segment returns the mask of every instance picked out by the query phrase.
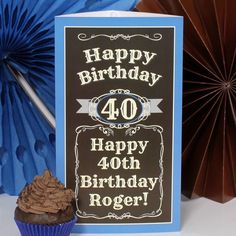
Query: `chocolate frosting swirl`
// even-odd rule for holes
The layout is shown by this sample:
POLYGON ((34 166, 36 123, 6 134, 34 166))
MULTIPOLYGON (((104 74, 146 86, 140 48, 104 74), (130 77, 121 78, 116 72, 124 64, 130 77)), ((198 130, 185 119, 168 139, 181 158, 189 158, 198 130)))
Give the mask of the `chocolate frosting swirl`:
POLYGON ((57 213, 61 210, 66 210, 67 207, 71 206, 72 201, 74 198, 74 193, 71 189, 66 189, 63 184, 62 184, 54 177, 52 175, 49 171, 45 171, 43 176, 36 176, 31 184, 25 187, 22 191, 17 201, 18 207, 23 211, 27 213, 41 214, 48 213, 57 213))

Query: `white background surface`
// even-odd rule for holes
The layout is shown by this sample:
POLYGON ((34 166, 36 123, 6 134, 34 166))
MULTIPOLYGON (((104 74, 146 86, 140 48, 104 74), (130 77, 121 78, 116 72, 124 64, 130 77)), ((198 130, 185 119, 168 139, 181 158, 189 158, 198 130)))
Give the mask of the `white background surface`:
MULTIPOLYGON (((177 233, 162 233, 142 234, 138 234, 140 236, 207 236, 236 236, 236 199, 224 204, 217 203, 203 198, 192 200, 186 200, 182 201, 182 227, 181 232, 177 233)), ((16 206, 16 197, 11 197, 6 194, 0 194, 0 236, 21 236, 14 221, 14 210, 16 206)), ((133 236, 138 235, 136 234, 122 234, 122 236, 133 236)), ((71 234, 71 236, 80 235, 82 236, 82 234, 71 234)), ((86 236, 90 236, 87 233, 86 236)))

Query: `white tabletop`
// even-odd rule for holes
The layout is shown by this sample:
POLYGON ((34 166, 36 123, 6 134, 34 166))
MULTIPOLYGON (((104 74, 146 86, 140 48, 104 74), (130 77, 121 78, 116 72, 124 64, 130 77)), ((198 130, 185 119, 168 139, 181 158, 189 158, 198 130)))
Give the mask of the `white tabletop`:
MULTIPOLYGON (((217 203, 203 198, 193 200, 186 200, 182 201, 182 227, 181 232, 177 233, 163 233, 143 234, 139 234, 139 236, 178 236, 224 236, 222 235, 232 236, 236 235, 236 199, 224 204, 217 203)), ((0 234, 2 235, 17 236, 21 236, 14 221, 14 210, 16 206, 16 197, 9 196, 6 194, 0 194, 0 234)), ((79 235, 77 234, 70 234, 72 236, 79 235)), ((131 236, 138 234, 128 234, 131 236)), ((128 236, 128 235, 122 234, 122 236, 128 236)), ((85 235, 89 236, 89 234, 85 235)))

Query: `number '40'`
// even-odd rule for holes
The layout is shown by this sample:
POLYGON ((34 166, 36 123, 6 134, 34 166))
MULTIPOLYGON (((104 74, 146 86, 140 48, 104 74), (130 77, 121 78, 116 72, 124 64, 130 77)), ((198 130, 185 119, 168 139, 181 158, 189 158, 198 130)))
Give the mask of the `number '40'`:
POLYGON ((108 120, 115 120, 119 117, 120 113, 122 117, 127 120, 131 120, 136 116, 137 110, 137 105, 134 99, 130 98, 128 98, 124 99, 119 108, 116 107, 117 99, 115 98, 110 98, 106 103, 103 108, 101 112, 101 114, 108 115, 107 121, 108 120))

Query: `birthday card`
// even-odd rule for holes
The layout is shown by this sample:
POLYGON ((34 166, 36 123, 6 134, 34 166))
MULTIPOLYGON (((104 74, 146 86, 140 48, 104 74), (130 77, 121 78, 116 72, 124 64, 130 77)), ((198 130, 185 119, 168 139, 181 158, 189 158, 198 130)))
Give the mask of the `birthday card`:
POLYGON ((61 181, 68 187, 74 189, 76 197, 75 209, 78 220, 74 232, 95 233, 114 233, 174 231, 180 230, 180 182, 181 146, 182 80, 182 17, 175 16, 141 13, 108 11, 60 16, 56 17, 56 112, 57 174, 61 181))

